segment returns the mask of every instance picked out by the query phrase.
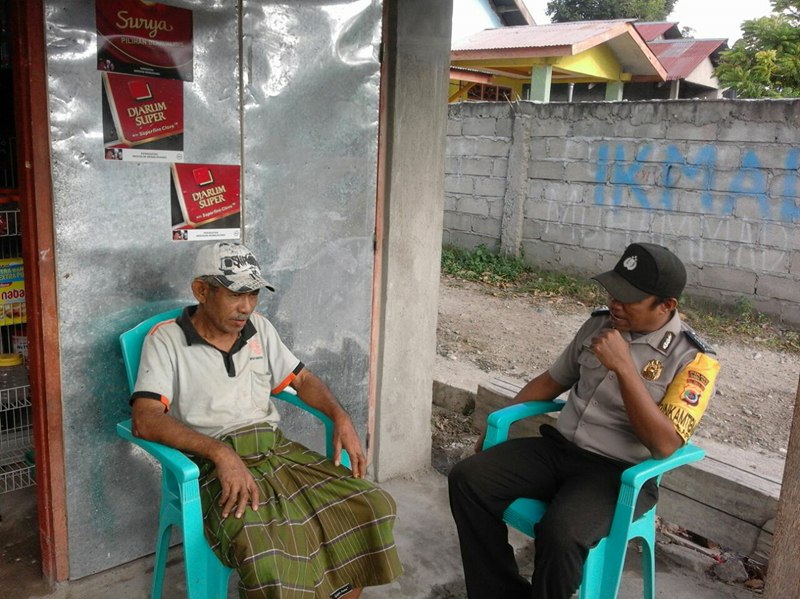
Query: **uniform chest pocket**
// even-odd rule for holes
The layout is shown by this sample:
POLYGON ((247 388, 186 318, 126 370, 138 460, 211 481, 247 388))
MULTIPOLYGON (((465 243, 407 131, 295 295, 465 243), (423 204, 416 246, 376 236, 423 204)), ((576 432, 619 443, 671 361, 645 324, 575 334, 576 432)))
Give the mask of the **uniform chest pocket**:
POLYGON ((602 367, 602 364, 595 354, 591 352, 588 348, 584 348, 581 352, 578 357, 578 362, 582 368, 594 369, 602 367))
POLYGON ((580 374, 576 391, 579 396, 587 400, 593 397, 597 388, 603 381, 608 371, 591 351, 584 349, 579 355, 577 360, 580 367, 580 374))

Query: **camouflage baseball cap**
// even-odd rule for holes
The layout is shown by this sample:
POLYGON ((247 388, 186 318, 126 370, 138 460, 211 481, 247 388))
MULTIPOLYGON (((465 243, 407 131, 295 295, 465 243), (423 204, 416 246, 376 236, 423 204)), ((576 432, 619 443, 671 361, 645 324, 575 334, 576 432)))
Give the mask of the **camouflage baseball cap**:
POLYGON ((225 242, 219 242, 203 246, 198 253, 194 269, 194 278, 210 278, 222 286, 236 293, 242 293, 255 291, 261 288, 266 288, 274 292, 274 287, 262 276, 259 264, 253 253, 245 246, 241 244, 225 242))

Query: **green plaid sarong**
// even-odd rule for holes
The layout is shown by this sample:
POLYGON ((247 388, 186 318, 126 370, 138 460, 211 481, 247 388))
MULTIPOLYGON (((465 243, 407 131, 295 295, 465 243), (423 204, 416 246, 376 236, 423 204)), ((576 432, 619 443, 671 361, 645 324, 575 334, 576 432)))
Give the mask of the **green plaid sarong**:
POLYGON ((200 492, 204 515, 205 533, 213 549, 222 562, 238 571, 240 579, 240 599, 327 599, 348 585, 357 588, 388 583, 402 573, 392 531, 397 508, 390 495, 369 481, 354 478, 349 470, 284 437, 280 430, 265 424, 257 424, 240 429, 222 438, 243 458, 260 489, 260 504, 257 512, 248 507, 240 520, 231 515, 223 520, 218 500, 221 489, 211 462, 201 464, 200 492))

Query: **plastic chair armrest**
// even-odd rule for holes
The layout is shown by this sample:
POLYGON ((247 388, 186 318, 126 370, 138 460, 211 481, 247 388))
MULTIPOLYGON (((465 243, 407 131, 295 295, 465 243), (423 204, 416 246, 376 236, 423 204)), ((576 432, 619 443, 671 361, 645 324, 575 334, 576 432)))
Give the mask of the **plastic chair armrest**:
MULTIPOLYGON (((271 396, 291 404, 307 412, 321 421, 325 428, 326 448, 326 454, 328 458, 333 459, 333 440, 334 426, 332 420, 325 414, 319 410, 307 405, 297 394, 286 391, 280 392, 271 396)), ((341 464, 350 469, 351 465, 349 456, 346 450, 342 449, 341 456, 341 464)))
POLYGON ((174 476, 178 483, 183 483, 199 479, 199 467, 181 451, 159 443, 142 439, 133 435, 131 428, 131 419, 118 423, 116 428, 119 436, 138 446, 157 459, 163 468, 170 472, 174 476))
POLYGON ((690 442, 676 450, 672 455, 662 459, 649 459, 625 470, 621 476, 622 488, 620 492, 621 501, 624 495, 631 498, 631 505, 635 504, 638 493, 644 483, 653 478, 660 476, 669 471, 679 467, 702 459, 705 455, 704 450, 690 442))
POLYGON ((328 428, 333 426, 333 424, 329 417, 319 410, 308 405, 296 394, 287 391, 282 391, 271 396, 291 404, 309 413, 321 421, 326 428, 326 433, 328 428))
POLYGON ((629 468, 623 473, 622 478, 623 483, 634 484, 639 484, 639 486, 648 480, 676 468, 702 459, 705 455, 704 450, 690 441, 676 450, 672 455, 662 459, 650 459, 629 468))
POLYGON ((483 449, 486 449, 507 440, 510 426, 519 420, 548 413, 559 411, 563 408, 565 402, 560 400, 552 401, 532 401, 511 405, 492 412, 487 419, 487 429, 483 449))

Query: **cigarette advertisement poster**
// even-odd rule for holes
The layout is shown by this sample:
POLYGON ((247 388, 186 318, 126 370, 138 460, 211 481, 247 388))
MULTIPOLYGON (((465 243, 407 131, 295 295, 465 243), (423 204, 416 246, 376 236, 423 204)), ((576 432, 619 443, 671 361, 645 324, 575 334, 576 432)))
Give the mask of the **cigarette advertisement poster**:
POLYGON ((241 174, 239 165, 225 165, 174 163, 171 169, 172 237, 173 241, 223 239, 239 239, 241 234, 241 219, 240 188, 241 174))
POLYGON ((193 81, 193 28, 192 11, 145 0, 117 0, 109 1, 97 0, 95 4, 97 36, 97 50, 98 70, 158 78, 178 79, 185 81, 193 81))
POLYGON ((141 162, 177 162, 183 160, 183 133, 184 129, 183 84, 180 80, 162 79, 103 72, 102 98, 105 159, 110 160, 121 160, 141 162))

